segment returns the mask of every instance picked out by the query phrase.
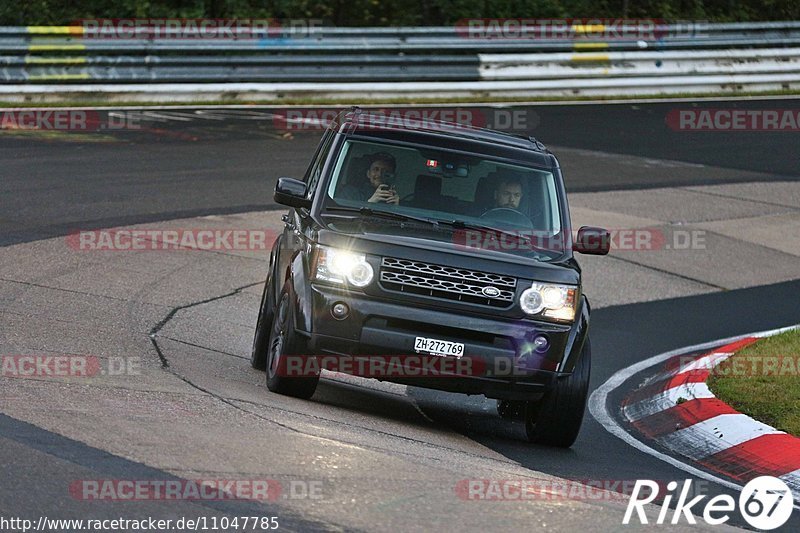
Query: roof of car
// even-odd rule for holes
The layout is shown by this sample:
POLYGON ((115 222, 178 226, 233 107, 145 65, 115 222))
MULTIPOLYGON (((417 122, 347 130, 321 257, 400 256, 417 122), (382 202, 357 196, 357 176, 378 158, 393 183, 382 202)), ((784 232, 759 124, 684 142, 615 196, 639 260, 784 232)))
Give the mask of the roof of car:
POLYGON ((547 153, 545 145, 533 137, 513 134, 465 124, 430 118, 412 118, 404 117, 399 113, 382 114, 372 113, 356 107, 343 111, 335 120, 333 124, 350 133, 362 133, 379 129, 407 130, 423 133, 460 137, 466 139, 505 145, 511 147, 520 148, 547 153))

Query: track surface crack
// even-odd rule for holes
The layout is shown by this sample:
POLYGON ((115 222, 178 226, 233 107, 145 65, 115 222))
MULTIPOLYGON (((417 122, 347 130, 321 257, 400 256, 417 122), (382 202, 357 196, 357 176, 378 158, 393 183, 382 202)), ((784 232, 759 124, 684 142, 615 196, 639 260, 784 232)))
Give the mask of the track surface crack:
MULTIPOLYGON (((199 301, 175 307, 158 323, 149 331, 149 337, 160 359, 163 368, 169 368, 169 362, 163 353, 157 341, 157 337, 160 330, 180 311, 219 300, 240 294, 243 290, 260 284, 262 282, 255 282, 237 288, 231 292, 209 298, 199 301)), ((183 379, 181 376, 173 372, 177 376, 183 379)))
MULTIPOLYGON (((394 455, 402 455, 413 459, 426 458, 431 461, 436 459, 426 455, 392 449, 372 444, 367 444, 346 439, 326 437, 305 431, 252 411, 236 404, 243 404, 261 408, 271 408, 259 403, 242 399, 230 398, 214 392, 194 382, 170 367, 169 362, 158 344, 158 334, 179 311, 219 300, 240 294, 243 290, 261 284, 258 282, 245 285, 227 293, 173 308, 163 319, 150 330, 149 337, 161 360, 163 369, 193 388, 225 404, 238 411, 297 434, 316 439, 333 442, 337 444, 356 447, 382 453, 390 452, 394 455)), ((493 465, 492 469, 502 471, 509 467, 519 466, 515 461, 503 460, 465 451, 415 438, 391 433, 350 423, 344 423, 349 426, 357 429, 423 446, 427 448, 454 452, 467 457, 484 460, 493 465)), ((343 422, 312 414, 292 411, 296 415, 342 424, 343 422)))

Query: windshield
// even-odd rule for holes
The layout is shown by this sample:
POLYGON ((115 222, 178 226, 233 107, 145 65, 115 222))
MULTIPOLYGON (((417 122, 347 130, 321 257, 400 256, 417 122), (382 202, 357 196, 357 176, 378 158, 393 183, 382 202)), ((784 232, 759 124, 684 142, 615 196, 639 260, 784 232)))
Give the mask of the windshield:
MULTIPOLYGON (((324 209, 330 212, 341 212, 343 208, 369 208, 365 213, 384 211, 447 224, 451 231, 477 231, 464 239, 484 248, 510 253, 551 258, 561 254, 561 250, 540 243, 557 242, 561 232, 561 219, 554 174, 545 170, 493 160, 484 155, 467 155, 434 147, 416 148, 381 142, 354 140, 347 140, 341 152, 328 185, 324 209)), ((443 238, 452 239, 452 234, 443 238)))

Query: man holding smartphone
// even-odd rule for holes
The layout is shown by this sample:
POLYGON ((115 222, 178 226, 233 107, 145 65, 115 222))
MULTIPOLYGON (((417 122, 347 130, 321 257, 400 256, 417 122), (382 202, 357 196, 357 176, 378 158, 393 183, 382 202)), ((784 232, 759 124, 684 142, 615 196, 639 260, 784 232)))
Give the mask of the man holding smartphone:
POLYGON ((393 174, 396 168, 396 163, 393 156, 383 151, 370 156, 370 165, 366 171, 367 183, 360 185, 347 185, 337 197, 353 200, 365 201, 371 203, 383 202, 398 205, 399 197, 393 185, 385 183, 389 175, 393 174))

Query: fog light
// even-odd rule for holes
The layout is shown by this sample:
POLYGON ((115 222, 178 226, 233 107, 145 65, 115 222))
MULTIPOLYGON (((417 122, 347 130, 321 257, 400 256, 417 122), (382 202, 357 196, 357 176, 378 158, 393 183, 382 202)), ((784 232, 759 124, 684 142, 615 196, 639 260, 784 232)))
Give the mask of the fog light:
POLYGON ((549 346, 549 342, 547 337, 543 335, 538 335, 534 337, 533 342, 536 352, 545 352, 549 346))
POLYGON ((349 308, 346 303, 338 302, 332 306, 331 311, 333 317, 339 320, 345 319, 349 314, 349 308))

